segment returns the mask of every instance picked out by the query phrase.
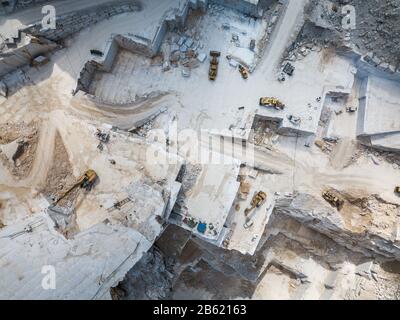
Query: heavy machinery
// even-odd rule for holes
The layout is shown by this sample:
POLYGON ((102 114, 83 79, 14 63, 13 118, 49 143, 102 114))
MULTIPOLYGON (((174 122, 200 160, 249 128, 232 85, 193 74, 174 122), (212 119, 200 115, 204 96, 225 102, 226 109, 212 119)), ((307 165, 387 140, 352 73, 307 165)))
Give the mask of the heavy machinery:
POLYGON ((96 49, 91 49, 90 52, 91 54, 97 56, 101 57, 105 54, 101 51, 96 49))
POLYGON ((321 149, 322 152, 328 152, 328 153, 332 151, 332 149, 325 141, 317 139, 318 140, 314 140, 316 141, 314 142, 317 147, 321 149))
POLYGON ((347 108, 346 106, 346 111, 349 113, 353 113, 357 111, 359 109, 355 106, 348 106, 347 108))
POLYGON ((31 66, 34 67, 41 66, 46 64, 50 61, 49 58, 46 57, 42 55, 40 55, 31 60, 31 66))
POLYGON ((264 204, 267 198, 267 194, 265 192, 261 191, 260 191, 256 193, 255 193, 251 201, 251 205, 250 207, 245 209, 245 215, 248 216, 253 209, 258 208, 264 204))
POLYGON ((104 132, 98 129, 97 128, 96 136, 100 141, 100 142, 104 143, 108 143, 110 140, 110 133, 104 132))
POLYGON ((244 223, 243 227, 246 229, 250 229, 249 228, 254 225, 254 221, 250 220, 248 220, 244 223))
POLYGON ((241 65, 239 65, 239 71, 242 76, 242 78, 246 80, 247 78, 248 80, 249 74, 248 69, 241 65))
POLYGON ((283 72, 290 76, 294 75, 293 74, 295 69, 293 65, 289 63, 286 63, 283 69, 283 72))
POLYGON ((300 125, 301 121, 301 118, 297 116, 291 115, 287 115, 287 119, 292 123, 295 125, 300 125))
POLYGON ((255 39, 251 39, 249 46, 249 49, 254 52, 255 50, 256 45, 256 41, 255 39))
POLYGON ((344 204, 344 200, 335 195, 332 191, 331 191, 328 190, 323 192, 322 197, 329 203, 340 211, 342 208, 344 204))
POLYGON ((89 169, 80 177, 79 178, 76 183, 60 196, 53 204, 53 206, 55 206, 63 199, 67 196, 74 190, 79 187, 88 191, 90 191, 98 179, 98 175, 97 174, 94 170, 90 169, 89 169))
POLYGON ((286 107, 285 106, 279 99, 272 97, 261 97, 259 102, 260 106, 263 106, 272 107, 278 110, 282 110, 286 107))
POLYGON ((209 80, 214 81, 215 81, 218 73, 219 58, 221 54, 220 52, 216 51, 210 51, 211 61, 210 60, 209 76, 209 80))
POLYGON ((126 204, 132 201, 131 200, 128 196, 128 198, 126 198, 122 200, 115 203, 114 204, 114 205, 106 210, 109 212, 111 212, 115 210, 121 210, 122 207, 126 204))
POLYGON ((394 192, 398 195, 400 195, 400 186, 396 186, 394 192))

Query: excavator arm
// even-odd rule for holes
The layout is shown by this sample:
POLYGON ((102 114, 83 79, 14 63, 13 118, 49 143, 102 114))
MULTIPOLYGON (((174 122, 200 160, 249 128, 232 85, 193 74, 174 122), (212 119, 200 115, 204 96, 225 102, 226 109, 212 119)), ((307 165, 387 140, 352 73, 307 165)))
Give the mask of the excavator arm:
POLYGON ((79 184, 81 183, 77 183, 74 185, 58 198, 54 203, 54 205, 57 205, 60 201, 66 197, 74 190, 81 185, 79 184))
POLYGON ((95 170, 89 169, 78 179, 76 183, 60 196, 54 203, 54 205, 57 205, 61 200, 65 198, 74 190, 79 187, 85 189, 89 191, 92 188, 98 177, 96 172, 94 171, 95 170))

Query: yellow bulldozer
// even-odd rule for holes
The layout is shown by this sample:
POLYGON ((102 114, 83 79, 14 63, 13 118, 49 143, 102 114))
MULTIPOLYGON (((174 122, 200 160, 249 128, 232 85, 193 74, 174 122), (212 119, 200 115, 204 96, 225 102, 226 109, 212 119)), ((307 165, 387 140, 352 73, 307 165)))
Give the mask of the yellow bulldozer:
POLYGON ((286 107, 285 106, 279 99, 272 97, 261 97, 259 102, 260 106, 264 106, 276 108, 274 109, 278 110, 282 110, 286 107))
POLYGON ((248 79, 249 75, 249 72, 247 68, 241 65, 239 65, 239 71, 243 79, 246 79, 244 80, 248 79))
POLYGON ((90 191, 91 190, 98 179, 98 175, 97 174, 94 170, 90 169, 89 168, 83 175, 79 177, 75 184, 72 186, 60 196, 57 198, 53 204, 53 206, 56 206, 61 200, 65 198, 74 190, 79 187, 88 191, 90 191))
POLYGON ((261 191, 260 191, 256 193, 255 193, 251 201, 250 205, 251 205, 250 207, 245 209, 245 215, 248 216, 253 209, 258 208, 264 204, 267 198, 267 194, 265 192, 261 191))
POLYGON ((322 197, 329 203, 340 211, 342 208, 344 204, 344 200, 335 195, 333 192, 328 190, 329 191, 325 191, 322 193, 322 197))

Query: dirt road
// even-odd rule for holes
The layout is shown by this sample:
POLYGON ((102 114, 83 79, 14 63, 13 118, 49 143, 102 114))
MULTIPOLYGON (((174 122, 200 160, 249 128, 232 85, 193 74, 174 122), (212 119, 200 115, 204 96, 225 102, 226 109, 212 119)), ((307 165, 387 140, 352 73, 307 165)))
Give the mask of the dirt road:
MULTIPOLYGON (((388 164, 379 167, 371 163, 363 162, 348 167, 344 169, 336 169, 327 161, 323 163, 316 157, 314 161, 300 154, 308 152, 303 150, 297 154, 296 159, 291 155, 276 151, 272 151, 255 148, 252 151, 244 150, 233 155, 231 152, 225 153, 229 156, 233 156, 240 160, 249 164, 253 163, 257 167, 261 167, 278 173, 275 177, 274 186, 280 191, 285 190, 289 192, 295 191, 308 192, 319 194, 322 190, 328 186, 334 187, 340 190, 346 190, 355 189, 364 191, 370 194, 379 194, 386 199, 400 204, 400 199, 393 192, 393 188, 400 180, 400 174, 399 170, 394 169, 388 164)), ((203 141, 202 146, 207 148, 210 146, 208 141, 203 141)), ((214 152, 220 151, 214 145, 210 145, 214 152)), ((241 144, 237 144, 234 149, 237 151, 241 149, 241 144)))
POLYGON ((26 179, 16 181, 13 177, 4 170, 2 170, 2 185, 12 186, 17 188, 22 187, 35 187, 43 182, 46 178, 47 173, 52 164, 54 145, 55 137, 56 133, 56 129, 51 121, 45 121, 41 123, 39 140, 32 168, 29 175, 26 179))

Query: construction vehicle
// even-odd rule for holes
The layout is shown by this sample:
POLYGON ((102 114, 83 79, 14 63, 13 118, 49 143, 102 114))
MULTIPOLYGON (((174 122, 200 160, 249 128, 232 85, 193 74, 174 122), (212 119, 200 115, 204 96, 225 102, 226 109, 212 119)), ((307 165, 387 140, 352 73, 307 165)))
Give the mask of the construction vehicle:
POLYGON ((89 169, 80 177, 79 178, 76 183, 60 196, 53 204, 53 206, 56 206, 60 201, 66 197, 74 190, 79 187, 88 191, 90 191, 98 179, 98 175, 97 174, 94 170, 90 169, 89 169))
POLYGON ((217 51, 210 51, 211 61, 210 60, 209 76, 209 80, 214 81, 215 81, 218 73, 219 59, 221 53, 217 51))
POLYGON ((287 115, 287 119, 292 123, 295 125, 300 125, 301 121, 301 118, 297 116, 291 115, 287 115))
POLYGON ((325 146, 325 142, 322 140, 317 139, 317 140, 314 141, 315 145, 323 151, 327 150, 326 149, 325 146))
POLYGON ((242 78, 246 80, 247 78, 248 80, 249 74, 248 69, 243 66, 239 64, 239 71, 242 76, 242 78))
POLYGON ((344 204, 344 200, 335 195, 333 192, 328 190, 323 192, 322 197, 329 203, 340 211, 342 208, 344 204))
POLYGON ((332 149, 325 141, 317 139, 318 140, 314 140, 316 141, 314 142, 316 146, 320 149, 321 149, 322 152, 328 152, 328 153, 332 151, 332 149))
POLYGON ((254 225, 254 221, 250 220, 249 220, 245 222, 243 226, 245 229, 249 229, 250 227, 254 225))
POLYGON ((323 141, 325 141, 329 143, 336 144, 339 142, 340 138, 335 136, 326 136, 328 137, 323 137, 323 141))
POLYGON ((400 186, 396 186, 394 192, 399 195, 400 195, 400 186))
POLYGON ((255 50, 256 45, 256 41, 255 39, 251 39, 249 46, 249 49, 254 52, 255 50))
POLYGON ((286 63, 283 69, 283 72, 290 76, 294 75, 293 74, 295 69, 293 65, 289 63, 286 63))
POLYGON ((110 140, 110 133, 104 132, 98 129, 97 128, 96 136, 100 141, 100 142, 104 143, 108 143, 110 140))
POLYGON ((349 113, 353 113, 357 111, 358 109, 357 107, 353 106, 348 106, 350 107, 346 107, 346 111, 349 113))
POLYGON ((258 208, 261 206, 265 203, 267 198, 267 194, 265 192, 261 191, 257 192, 259 193, 255 193, 251 201, 251 205, 250 207, 245 209, 245 215, 248 216, 253 209, 258 208))
POLYGON ((131 200, 128 196, 128 198, 126 198, 122 200, 115 203, 114 204, 114 205, 106 210, 109 212, 111 212, 115 210, 121 210, 122 207, 126 204, 132 201, 131 200))
POLYGON ((97 56, 101 57, 105 54, 101 51, 96 49, 91 49, 90 52, 91 54, 97 56))
POLYGON ((41 66, 46 64, 50 61, 49 58, 46 57, 42 55, 40 55, 31 60, 31 66, 34 67, 41 66))
POLYGON ((282 110, 286 107, 285 106, 279 99, 272 97, 261 97, 259 102, 260 106, 264 106, 276 108, 274 109, 278 110, 282 110))

